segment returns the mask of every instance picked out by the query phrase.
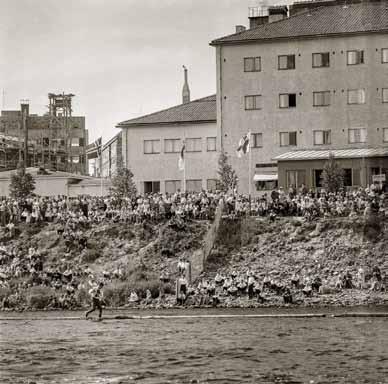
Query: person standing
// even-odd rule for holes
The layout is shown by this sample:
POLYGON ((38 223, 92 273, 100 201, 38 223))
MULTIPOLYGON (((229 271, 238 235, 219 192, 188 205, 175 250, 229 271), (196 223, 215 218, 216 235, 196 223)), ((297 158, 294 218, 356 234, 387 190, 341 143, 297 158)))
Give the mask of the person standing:
POLYGON ((103 293, 103 286, 104 286, 103 282, 101 282, 97 285, 96 285, 89 290, 89 293, 92 299, 92 308, 88 311, 86 313, 84 318, 88 319, 88 315, 97 309, 99 310, 99 315, 98 317, 100 321, 102 317, 102 313, 103 293))

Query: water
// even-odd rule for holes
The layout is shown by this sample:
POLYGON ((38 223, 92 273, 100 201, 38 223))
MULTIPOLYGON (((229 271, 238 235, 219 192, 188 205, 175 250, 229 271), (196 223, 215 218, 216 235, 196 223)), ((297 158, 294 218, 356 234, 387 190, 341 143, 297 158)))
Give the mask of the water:
MULTIPOLYGON (((53 317, 59 314, 18 314, 22 318, 28 316, 28 320, 10 321, 3 319, 10 314, 0 314, 0 383, 58 383, 79 384, 116 383, 289 383, 388 383, 388 318, 382 318, 254 318, 220 318, 200 319, 196 318, 131 320, 107 320, 101 323, 78 320, 31 320, 31 317, 53 317)), ((76 316, 71 311, 58 316, 76 316)), ((194 312, 179 312, 185 314, 194 312)))

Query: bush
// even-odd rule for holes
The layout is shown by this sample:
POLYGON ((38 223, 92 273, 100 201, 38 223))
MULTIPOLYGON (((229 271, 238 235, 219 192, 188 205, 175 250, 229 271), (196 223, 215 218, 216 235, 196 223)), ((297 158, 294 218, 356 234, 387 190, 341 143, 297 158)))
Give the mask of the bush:
POLYGON ((0 301, 1 301, 5 298, 9 297, 11 294, 11 290, 8 288, 0 287, 0 301))
POLYGON ((101 257, 101 251, 98 249, 85 249, 82 255, 82 261, 85 263, 92 263, 96 260, 101 257))
POLYGON ((34 309, 43 309, 47 307, 55 293, 55 292, 52 288, 46 287, 36 286, 38 287, 31 287, 27 292, 27 302, 28 306, 34 309))
POLYGON ((81 307, 85 307, 89 305, 90 301, 90 297, 86 288, 82 288, 75 291, 75 300, 77 304, 77 306, 81 307))

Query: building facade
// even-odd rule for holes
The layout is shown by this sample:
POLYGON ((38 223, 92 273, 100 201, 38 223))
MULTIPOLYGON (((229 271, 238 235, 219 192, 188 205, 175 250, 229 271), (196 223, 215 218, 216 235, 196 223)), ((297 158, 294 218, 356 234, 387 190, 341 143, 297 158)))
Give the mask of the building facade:
POLYGON ((30 114, 28 104, 22 104, 21 110, 1 111, 0 122, 0 135, 3 139, 3 144, 0 156, 0 164, 3 169, 9 169, 16 168, 18 162, 24 158, 25 147, 24 143, 27 136, 28 144, 27 166, 41 166, 74 173, 87 174, 87 162, 85 154, 85 149, 88 142, 88 133, 85 127, 85 116, 71 116, 71 95, 59 95, 49 94, 50 102, 50 109, 48 114, 41 116, 30 114))
POLYGON ((106 143, 102 146, 101 153, 101 157, 95 158, 94 163, 95 167, 93 172, 94 176, 106 178, 110 178, 114 176, 119 166, 122 165, 122 132, 120 132, 112 138, 106 143))
MULTIPOLYGON (((253 183, 253 192, 266 186, 261 181, 278 179, 283 187, 306 185, 310 187, 320 186, 318 174, 322 169, 326 157, 318 155, 323 151, 369 149, 379 149, 378 167, 373 159, 368 166, 369 152, 364 155, 362 162, 346 158, 346 166, 350 175, 347 179, 348 186, 367 185, 376 172, 386 174, 388 170, 388 158, 384 151, 388 146, 388 9, 386 0, 380 2, 325 6, 299 13, 291 17, 277 15, 277 21, 271 23, 267 13, 258 13, 252 16, 254 27, 226 37, 215 40, 211 43, 216 49, 217 75, 217 128, 218 146, 227 152, 239 179, 239 192, 248 193, 249 183, 253 183), (251 132, 251 153, 239 159, 235 154, 240 138, 251 132), (310 152, 310 157, 303 156, 303 166, 291 153, 301 150, 310 152), (282 161, 282 167, 278 170, 278 161, 282 161), (315 162, 310 166, 306 165, 308 161, 315 162), (277 176, 279 170, 284 174, 277 176)), ((343 157, 338 157, 338 161, 343 161, 343 157)))
POLYGON ((189 101, 189 94, 188 87, 184 87, 183 103, 174 107, 148 115, 122 122, 116 126, 122 130, 122 152, 123 164, 133 172, 135 182, 140 193, 161 192, 174 193, 179 190, 196 191, 216 189, 218 151, 217 144, 216 109, 216 99, 215 95, 192 101, 189 101), (184 158, 184 171, 179 169, 178 163, 184 141, 185 145, 184 158))

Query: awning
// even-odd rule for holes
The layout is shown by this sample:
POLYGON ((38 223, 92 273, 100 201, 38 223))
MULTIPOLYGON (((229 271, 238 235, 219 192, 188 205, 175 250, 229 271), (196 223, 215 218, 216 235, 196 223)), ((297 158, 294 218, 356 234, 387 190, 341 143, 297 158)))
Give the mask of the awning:
POLYGON ((331 153, 336 159, 368 158, 373 157, 388 157, 388 147, 380 147, 378 148, 371 148, 349 149, 342 149, 320 150, 297 150, 285 153, 278 156, 273 159, 279 161, 298 160, 324 160, 328 159, 331 153))
POLYGON ((255 174, 253 178, 254 181, 274 181, 278 180, 278 175, 276 174, 255 174))

